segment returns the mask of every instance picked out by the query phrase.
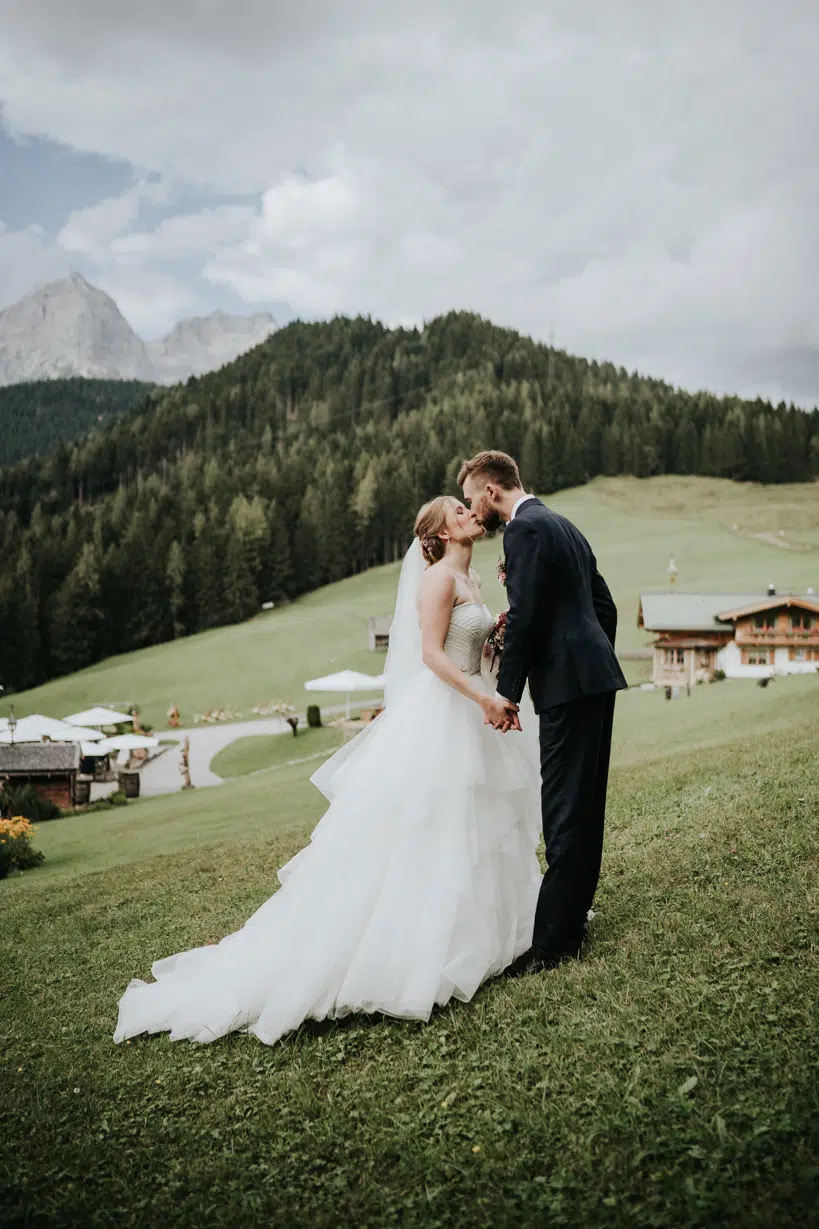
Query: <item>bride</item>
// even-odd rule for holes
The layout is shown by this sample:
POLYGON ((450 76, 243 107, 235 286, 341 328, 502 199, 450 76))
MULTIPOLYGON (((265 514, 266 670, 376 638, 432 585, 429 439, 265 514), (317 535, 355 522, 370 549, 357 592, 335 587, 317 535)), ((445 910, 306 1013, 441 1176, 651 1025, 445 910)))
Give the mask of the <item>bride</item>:
POLYGON ((212 1041, 232 1031, 245 1030, 270 1045, 305 1021, 362 1012, 428 1020, 434 1006, 454 997, 468 1002, 486 979, 501 972, 530 946, 540 875, 536 852, 540 824, 537 746, 524 734, 503 735, 486 721, 503 721, 503 705, 481 673, 484 644, 494 621, 481 599, 479 578, 471 568, 473 542, 484 533, 462 502, 441 496, 422 507, 402 570, 386 668, 386 711, 311 778, 331 803, 306 847, 278 871, 281 886, 239 930, 218 942, 154 962, 152 983, 132 979, 120 1001, 115 1043, 145 1032, 169 1031, 172 1040, 212 1041))

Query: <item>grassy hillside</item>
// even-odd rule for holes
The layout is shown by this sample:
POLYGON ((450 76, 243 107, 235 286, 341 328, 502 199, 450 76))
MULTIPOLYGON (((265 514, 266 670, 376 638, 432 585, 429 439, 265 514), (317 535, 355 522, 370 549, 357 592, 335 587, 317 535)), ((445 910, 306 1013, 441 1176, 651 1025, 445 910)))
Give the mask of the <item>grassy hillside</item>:
MULTIPOLYGON (((273 768, 282 768, 297 760, 327 757, 340 747, 347 737, 353 737, 334 726, 318 728, 302 728, 295 742, 290 732, 280 734, 251 736, 238 739, 219 752, 211 762, 211 770, 218 776, 224 779, 240 777, 273 768)), ((313 769, 319 766, 313 762, 313 769)))
MULTIPOLYGON (((312 762, 236 778, 225 786, 148 799, 122 810, 75 816, 39 827, 39 844, 48 859, 35 878, 37 882, 68 872, 79 874, 141 860, 153 853, 175 853, 191 847, 203 848, 225 842, 306 832, 322 813, 326 801, 308 782, 318 763, 312 762)), ((762 690, 749 680, 695 688, 690 698, 667 703, 660 692, 628 692, 618 696, 613 755, 615 768, 637 767, 658 759, 687 760, 694 752, 713 751, 740 740, 757 746, 772 733, 812 731, 819 737, 819 678, 794 675, 762 690)), ((247 770, 247 757, 262 753, 247 738, 224 750, 213 762, 214 771, 247 770)), ((305 750, 312 752, 314 746, 305 732, 299 741, 282 735, 288 759, 305 750)), ((326 736, 329 750, 335 731, 318 731, 316 737, 326 736)), ((262 737, 259 745, 273 741, 262 737)))
MULTIPOLYGON (((617 646, 630 649, 648 643, 636 626, 638 595, 643 589, 664 587, 669 556, 673 554, 679 567, 679 589, 738 591, 764 587, 773 579, 781 589, 819 586, 819 496, 816 485, 783 485, 772 488, 713 479, 660 477, 650 479, 604 478, 549 498, 550 505, 574 519, 590 539, 621 611, 617 646)), ((185 722, 207 708, 236 707, 246 713, 264 699, 306 704, 305 680, 347 667, 378 674, 384 659, 367 651, 366 626, 368 616, 392 611, 399 566, 389 565, 337 583, 241 625, 230 626, 114 658, 13 698, 18 716, 38 710, 59 717, 93 704, 133 700, 141 705, 143 716, 157 726, 164 723, 169 702, 178 704, 185 722)), ((495 580, 495 563, 502 543, 497 539, 479 544, 476 562, 484 577, 487 602, 494 611, 503 608, 505 595, 495 580)), ((320 704, 339 699, 319 696, 320 704)))
POLYGON ((242 623, 267 603, 297 598, 398 556, 419 505, 440 490, 453 492, 462 458, 490 446, 518 456, 527 486, 546 493, 565 491, 597 476, 691 475, 779 484, 819 480, 819 411, 679 390, 654 379, 555 350, 469 313, 450 312, 416 329, 391 329, 364 317, 288 325, 223 369, 169 388, 155 389, 133 413, 116 415, 67 447, 0 469, 0 684, 21 691, 92 666, 111 656, 169 642, 181 636, 242 623))
POLYGON ((43 868, 0 883, 0 958, 6 988, 0 1001, 0 1110, 5 1150, 2 1192, 5 1225, 251 1228, 259 1224, 327 1226, 569 1226, 805 1229, 816 1199, 817 1066, 815 928, 817 778, 814 769, 819 727, 817 680, 794 677, 765 690, 742 684, 698 688, 689 700, 668 703, 653 692, 621 695, 603 875, 587 960, 549 975, 487 985, 473 1003, 440 1010, 428 1025, 354 1017, 336 1024, 307 1024, 276 1048, 237 1035, 204 1049, 153 1036, 116 1049, 111 1042, 118 996, 132 975, 147 976, 152 958, 223 936, 240 925, 274 887, 276 868, 302 845, 324 803, 307 781, 314 763, 246 777, 229 785, 41 825, 36 838, 48 857, 43 868))

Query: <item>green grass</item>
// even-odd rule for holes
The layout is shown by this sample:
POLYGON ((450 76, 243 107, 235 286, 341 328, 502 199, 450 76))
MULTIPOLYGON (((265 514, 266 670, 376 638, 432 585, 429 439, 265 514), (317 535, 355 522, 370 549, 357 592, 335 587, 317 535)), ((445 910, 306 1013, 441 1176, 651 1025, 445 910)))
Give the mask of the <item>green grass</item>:
MULTIPOLYGON (((669 555, 676 556, 680 589, 738 591, 763 588, 773 579, 780 589, 819 587, 819 501, 816 484, 769 487, 700 478, 609 479, 549 497, 549 504, 574 519, 591 540, 620 610, 618 648, 641 648, 649 639, 636 626, 638 596, 644 589, 665 587, 669 555)), ((217 707, 237 707, 248 716, 252 707, 264 701, 288 701, 300 708, 306 705, 305 680, 344 668, 380 673, 384 657, 367 651, 366 626, 368 616, 392 611, 399 565, 390 565, 327 587, 303 599, 242 624, 110 659, 91 668, 13 698, 18 717, 36 711, 60 717, 93 704, 132 700, 140 705, 143 717, 159 729, 164 726, 169 702, 176 702, 187 724, 196 712, 217 707)), ((484 577, 487 601, 494 611, 504 607, 504 594, 495 579, 495 563, 502 544, 497 539, 479 544, 476 561, 484 577)), ((338 702, 338 695, 308 697, 323 706, 338 702)))
POLYGON ((275 869, 302 845, 323 808, 306 763, 240 778, 223 787, 138 802, 125 809, 42 824, 36 834, 46 865, 1 884, 0 1117, 5 1149, 0 1194, 8 1226, 343 1226, 725 1226, 731 1229, 802 1229, 815 1223, 817 1126, 816 927, 819 701, 816 679, 778 681, 771 689, 729 683, 699 688, 687 699, 667 704, 656 692, 620 696, 604 867, 588 959, 582 964, 514 983, 492 982, 469 1005, 453 1004, 422 1025, 356 1017, 338 1023, 308 1024, 275 1048, 235 1035, 205 1049, 152 1036, 119 1048, 111 1043, 118 997, 131 976, 147 976, 153 959, 233 931, 275 888, 275 869))
POLYGON ((687 758, 694 752, 742 740, 761 746, 770 734, 778 731, 816 728, 819 717, 819 674, 778 678, 764 690, 751 680, 735 680, 695 686, 688 698, 683 690, 679 699, 666 702, 663 690, 623 692, 618 696, 615 721, 613 759, 617 765, 637 764, 664 754, 687 758))
POLYGON ((648 659, 624 660, 620 663, 627 681, 630 686, 635 686, 643 683, 652 681, 652 661, 649 657, 648 659))
MULTIPOLYGON (((38 826, 38 845, 46 855, 46 863, 36 873, 36 882, 70 873, 83 874, 162 854, 275 835, 307 834, 327 804, 308 779, 317 768, 316 761, 235 778, 223 787, 187 791, 168 796, 143 799, 112 811, 72 816, 38 826)), ((660 757, 687 759, 693 751, 716 749, 739 740, 761 746, 772 731, 819 730, 819 678, 792 675, 763 690, 750 681, 705 685, 693 689, 690 697, 666 703, 661 691, 621 693, 617 700, 612 763, 617 767, 639 765, 660 757)), ((214 758, 215 772, 230 747, 214 758)), ((281 740, 297 745, 289 734, 281 740)), ((23 878, 11 883, 22 886, 23 878)))
POLYGON ((330 753, 342 744, 344 736, 341 730, 332 727, 312 728, 301 728, 295 739, 289 732, 285 734, 249 736, 236 741, 217 754, 211 763, 211 770, 217 775, 224 778, 233 778, 284 765, 296 759, 330 753))

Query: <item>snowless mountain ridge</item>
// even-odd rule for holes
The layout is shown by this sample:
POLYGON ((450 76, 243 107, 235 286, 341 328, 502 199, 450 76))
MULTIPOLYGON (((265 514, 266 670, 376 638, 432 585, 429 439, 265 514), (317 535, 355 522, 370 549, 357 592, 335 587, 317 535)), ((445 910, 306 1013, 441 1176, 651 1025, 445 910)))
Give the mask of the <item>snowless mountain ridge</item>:
POLYGON ((145 343, 130 326, 111 297, 75 272, 70 277, 41 286, 0 313, 0 385, 81 376, 89 378, 136 379, 168 385, 218 368, 260 343, 277 328, 274 318, 267 312, 238 317, 218 311, 206 317, 191 317, 178 322, 164 338, 145 343))

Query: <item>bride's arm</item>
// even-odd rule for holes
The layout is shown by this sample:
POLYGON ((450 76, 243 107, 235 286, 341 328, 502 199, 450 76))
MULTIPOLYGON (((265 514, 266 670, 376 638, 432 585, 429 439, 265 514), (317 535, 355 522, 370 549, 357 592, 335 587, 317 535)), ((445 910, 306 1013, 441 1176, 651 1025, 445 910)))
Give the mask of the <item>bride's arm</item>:
POLYGON ((445 654, 444 647, 450 623, 455 597, 455 579, 449 569, 433 565, 423 575, 420 587, 420 610, 423 660, 427 667, 443 681, 480 706, 488 717, 493 712, 498 702, 473 684, 467 676, 445 654))

